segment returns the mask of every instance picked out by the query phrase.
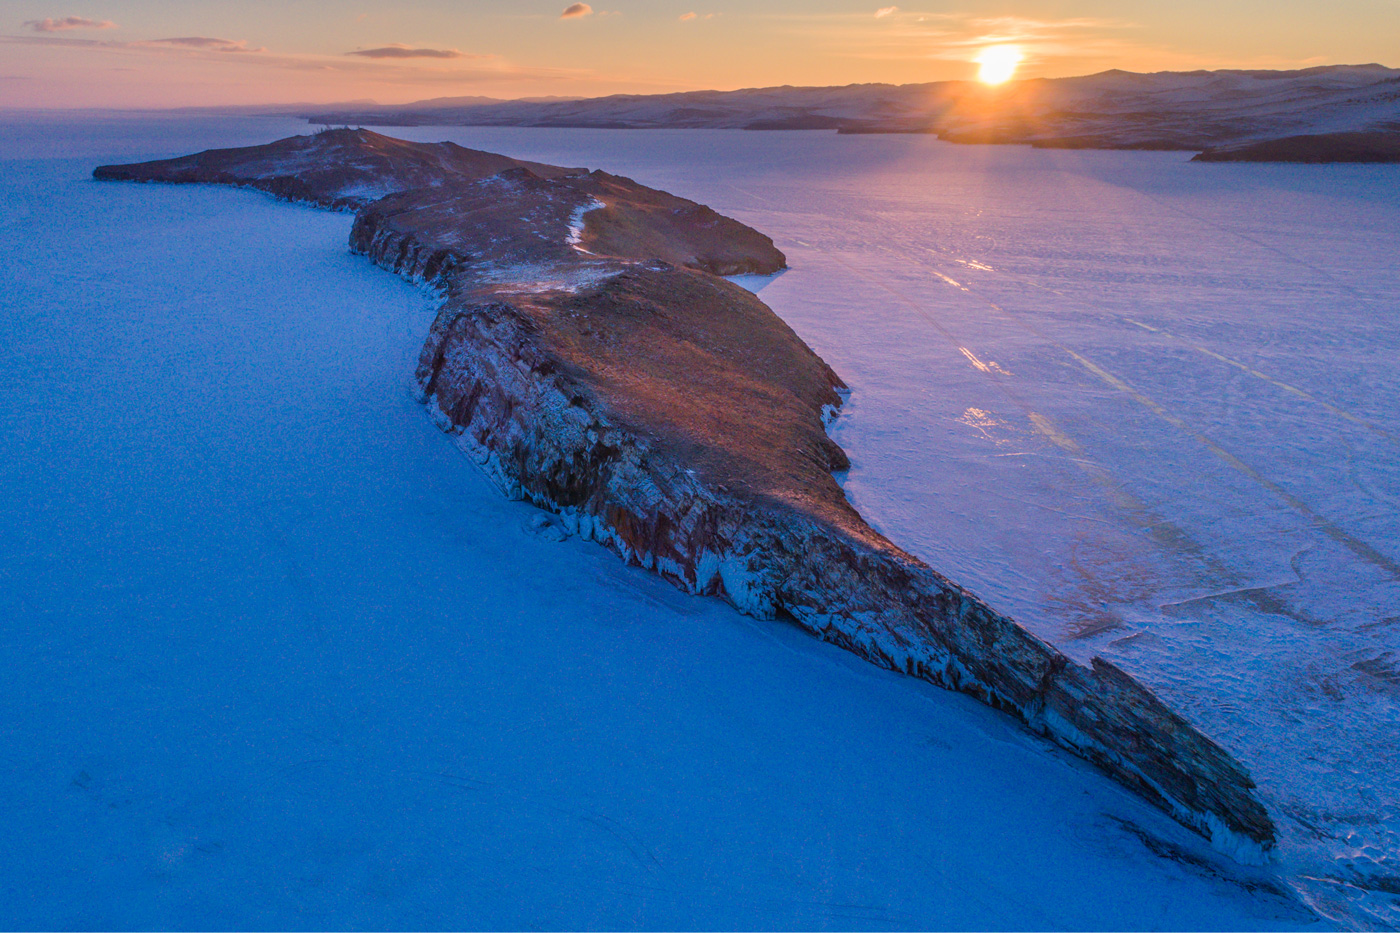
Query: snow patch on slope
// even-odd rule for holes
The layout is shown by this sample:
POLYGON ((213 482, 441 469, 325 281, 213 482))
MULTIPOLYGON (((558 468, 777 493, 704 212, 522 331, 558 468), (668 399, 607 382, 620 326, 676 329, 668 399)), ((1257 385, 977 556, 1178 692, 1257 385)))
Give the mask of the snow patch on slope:
POLYGON ((585 228, 585 218, 587 214, 595 210, 606 208, 606 203, 594 198, 575 209, 570 217, 567 243, 579 252, 588 254, 588 251, 581 246, 585 228))

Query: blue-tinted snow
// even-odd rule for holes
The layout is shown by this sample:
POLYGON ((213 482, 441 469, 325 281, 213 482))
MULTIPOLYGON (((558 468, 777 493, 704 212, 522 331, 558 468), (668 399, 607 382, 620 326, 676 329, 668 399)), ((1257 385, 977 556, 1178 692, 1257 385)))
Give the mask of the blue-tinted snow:
MULTIPOLYGON (((72 123, 50 118, 2 128, 0 215, 0 722, 0 924, 9 927, 1294 927, 1308 917, 1146 805, 977 704, 875 668, 780 625, 750 621, 712 600, 692 599, 591 545, 549 540, 526 507, 502 501, 412 402, 410 372, 435 302, 345 250, 349 220, 240 191, 92 183, 91 165, 263 141, 298 129, 278 120, 72 123)), ((807 134, 638 134, 412 130, 521 155, 595 164, 709 202, 771 232, 795 265, 762 293, 851 382, 856 394, 835 432, 856 460, 846 488, 882 530, 1068 649, 1111 652, 1232 746, 1263 778, 1273 806, 1312 798, 1317 779, 1279 776, 1268 746, 1296 765, 1301 734, 1373 779, 1383 749, 1319 735, 1301 708, 1288 735, 1264 663, 1328 643, 1345 621, 1295 631, 1217 600, 1188 617, 1152 608, 1197 592, 1115 512, 1166 509, 1149 476, 1191 475, 1186 442, 1152 449, 1154 422, 986 306, 1024 315, 1015 290, 1036 288, 1035 326, 1114 374, 1163 329, 1201 343, 1219 308, 1183 320, 1156 284, 1128 308, 1086 309, 1087 290, 1111 304, 1143 275, 1175 275, 1188 294, 1208 287, 1191 277, 1213 253, 1197 238, 1171 244, 1197 265, 1124 264, 1142 241, 1127 215, 1084 232, 1071 205, 1038 209, 1011 179, 1039 171, 1105 214, 1105 192, 1133 198, 1181 160, 1159 155, 1078 156, 807 134), (1069 637, 1083 580, 1074 566, 1098 567, 1104 603, 1131 625, 1078 642, 1069 637), (1109 326, 1134 335, 1103 351, 1090 339, 1109 326), (1089 242, 1099 258, 1080 267, 1064 258, 1089 242), (1039 232, 1009 256, 1019 220, 1039 232), (1262 712, 1245 705, 1253 688, 1270 698, 1262 712)), ((1170 515, 1211 547, 1252 505, 1207 486, 1170 515)), ((1300 362, 1272 374, 1369 421, 1395 387, 1326 395, 1300 362)), ((1372 256, 1308 257, 1383 302, 1390 284, 1372 256)), ((1350 868, 1332 839, 1307 844, 1286 817, 1285 874, 1310 857, 1338 877, 1350 868)), ((1385 188, 1353 170, 1350 226, 1395 216, 1385 188)), ((1280 524, 1235 547, 1232 566, 1255 573, 1294 529, 1280 524)), ((1240 259, 1278 328, 1296 282, 1253 271, 1240 259)), ((1373 848, 1387 813, 1351 784, 1339 788, 1373 848)), ((1244 370, 1233 408, 1262 437, 1270 430, 1244 370)), ((1276 430, 1277 461, 1322 453, 1322 443, 1276 430)), ((1287 182, 1304 209, 1336 198, 1322 181, 1287 182)), ((1343 917, 1354 906, 1332 884, 1308 895, 1343 917)), ((1339 334, 1329 353, 1381 353, 1381 328, 1365 347, 1339 334)), ((1348 681, 1330 721, 1366 709, 1348 681)), ((1356 456, 1372 489, 1386 480, 1385 461, 1356 456)), ((1341 374, 1359 386, 1371 370, 1352 361, 1341 374)), ((1161 391, 1132 368, 1139 392, 1161 391)), ((1231 197, 1219 180, 1202 197, 1231 197)))

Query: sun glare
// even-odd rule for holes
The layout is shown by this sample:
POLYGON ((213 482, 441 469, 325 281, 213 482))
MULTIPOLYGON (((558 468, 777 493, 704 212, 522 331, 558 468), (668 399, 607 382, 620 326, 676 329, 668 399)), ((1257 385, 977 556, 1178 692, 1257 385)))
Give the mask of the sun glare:
POLYGON ((1014 45, 994 45, 982 49, 974 60, 979 64, 978 80, 990 86, 1003 83, 1012 77, 1023 57, 1021 49, 1014 45))

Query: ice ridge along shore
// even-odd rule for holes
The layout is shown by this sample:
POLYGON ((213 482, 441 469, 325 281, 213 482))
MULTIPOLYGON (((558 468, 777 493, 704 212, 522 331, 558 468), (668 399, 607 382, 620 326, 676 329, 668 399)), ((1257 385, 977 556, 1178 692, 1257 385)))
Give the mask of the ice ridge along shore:
POLYGON ((1261 862, 1275 846, 1275 828, 1244 768, 1127 674, 1102 659, 1078 665, 872 530, 851 507, 831 472, 847 467, 846 455, 824 432, 846 389, 839 378, 766 304, 720 276, 778 271, 786 259, 763 234, 693 202, 602 172, 529 163, 448 144, 414 144, 364 130, 336 130, 259 146, 94 170, 98 179, 230 184, 356 213, 351 248, 406 278, 436 286, 444 300, 420 357, 417 382, 431 415, 506 493, 552 512, 566 531, 598 542, 692 593, 723 597, 744 613, 763 619, 782 617, 877 664, 976 697, 1091 762, 1242 862, 1261 862))

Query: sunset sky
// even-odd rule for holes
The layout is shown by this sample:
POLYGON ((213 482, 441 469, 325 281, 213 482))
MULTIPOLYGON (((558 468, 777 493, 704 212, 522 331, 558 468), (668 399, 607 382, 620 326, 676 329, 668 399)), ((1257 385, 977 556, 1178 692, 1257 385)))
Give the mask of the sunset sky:
POLYGON ((1173 0, 955 0, 949 2, 826 0, 608 0, 572 5, 564 0, 419 0, 407 3, 313 0, 94 0, 69 4, 7 0, 0 8, 0 107, 135 107, 373 100, 389 103, 444 96, 573 96, 791 84, 908 83, 974 77, 979 50, 996 43, 1016 43, 1026 55, 1018 76, 1064 76, 1116 68, 1144 71, 1208 68, 1294 68, 1337 63, 1400 64, 1400 0, 1173 0))

